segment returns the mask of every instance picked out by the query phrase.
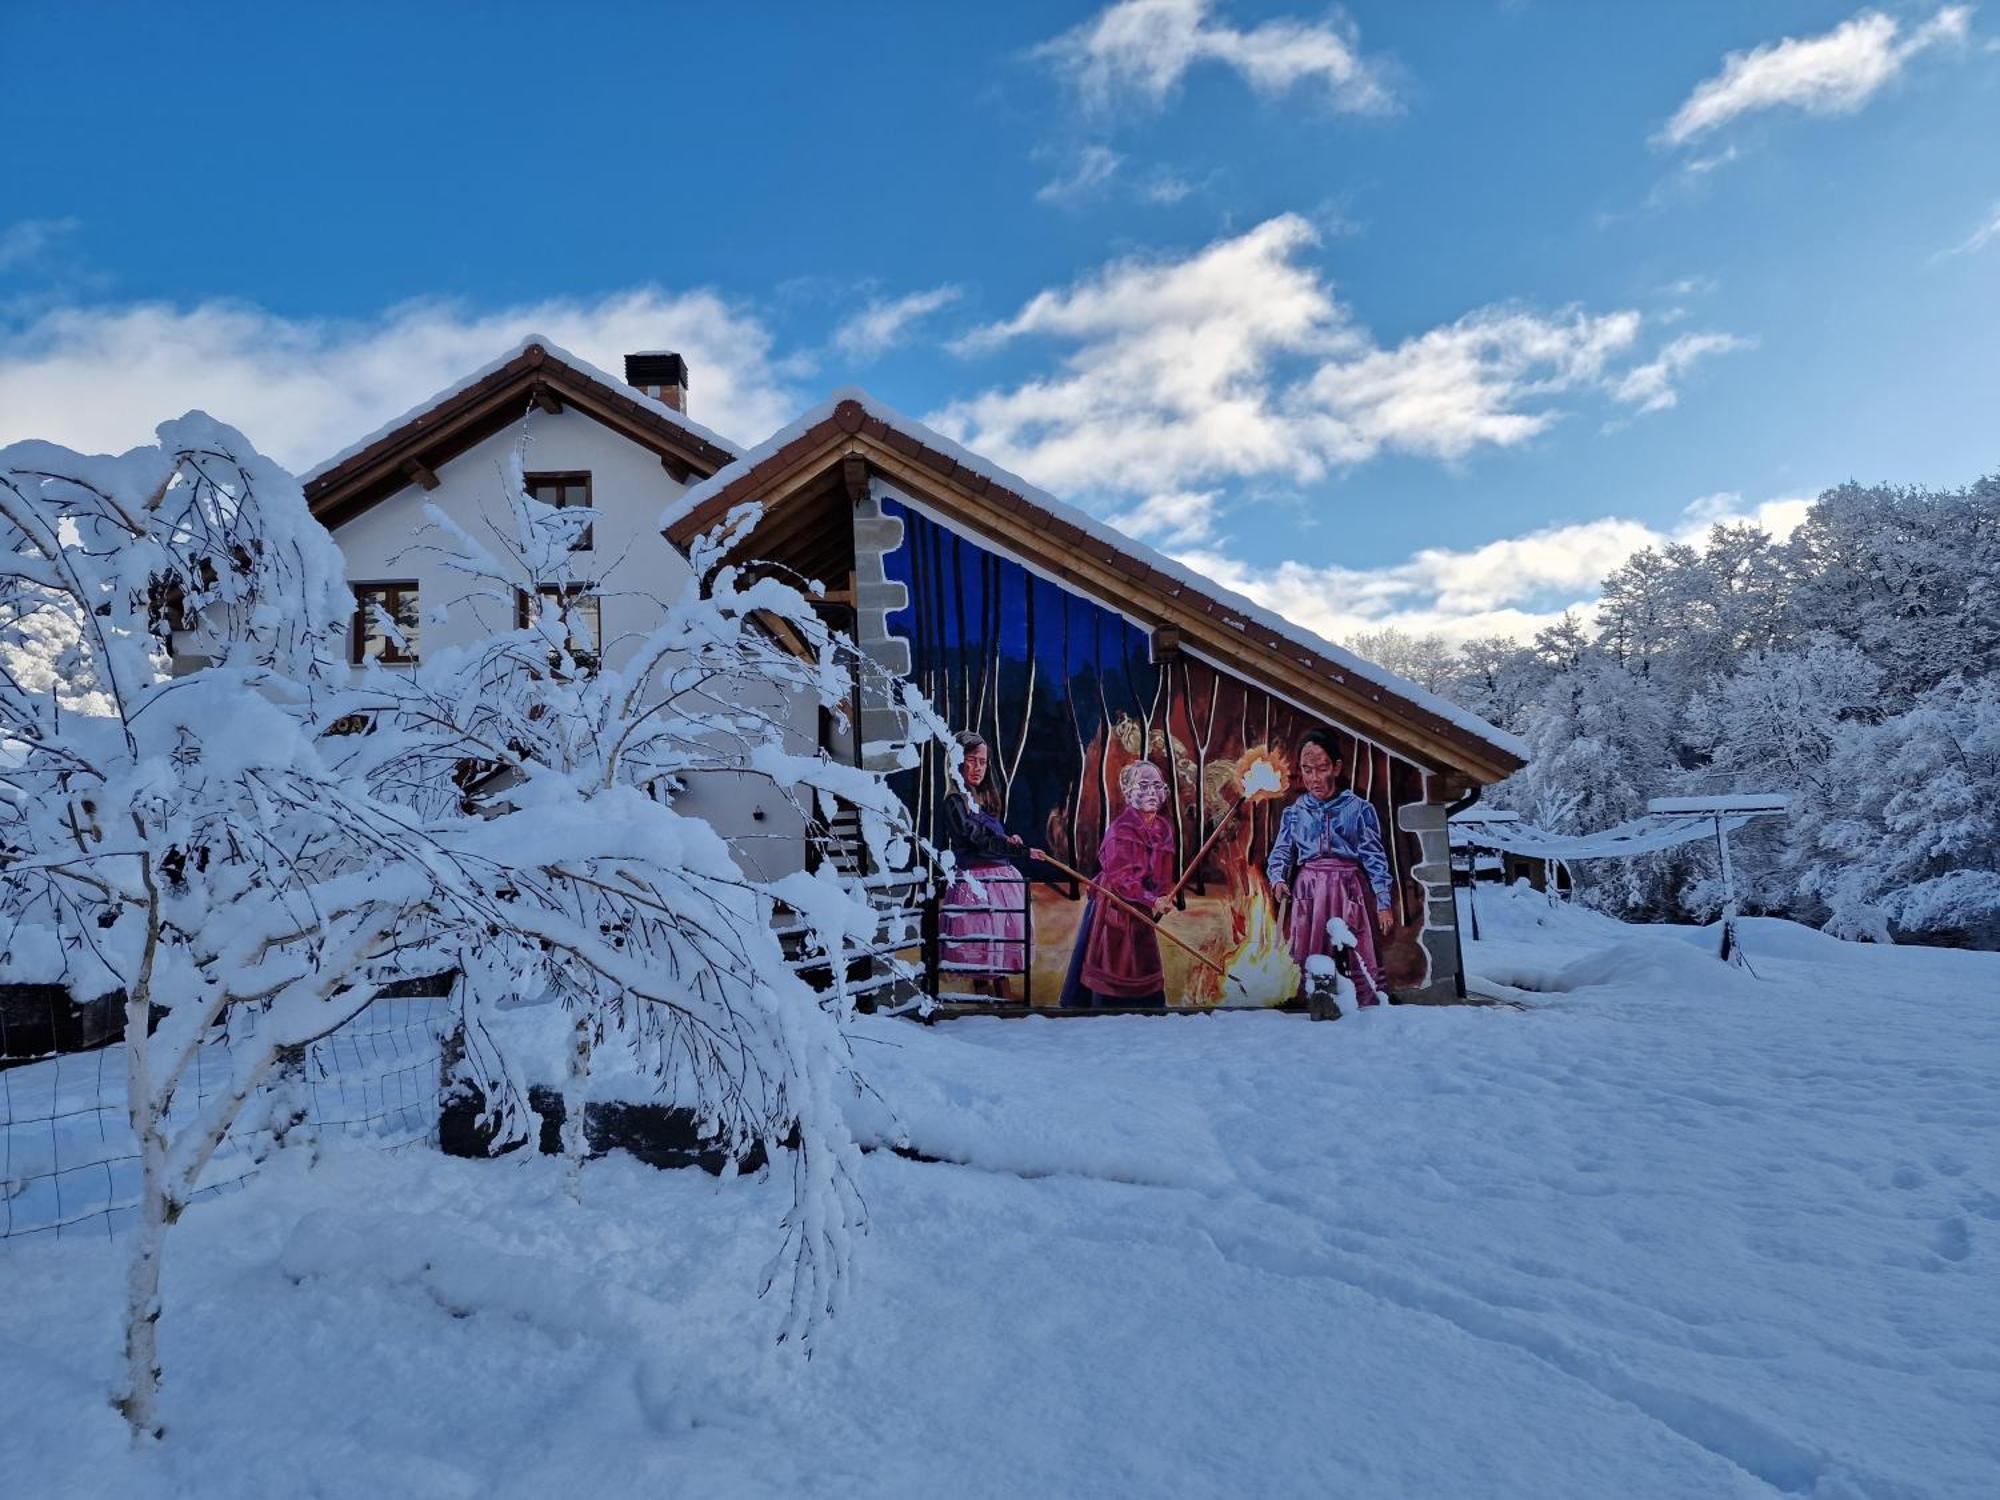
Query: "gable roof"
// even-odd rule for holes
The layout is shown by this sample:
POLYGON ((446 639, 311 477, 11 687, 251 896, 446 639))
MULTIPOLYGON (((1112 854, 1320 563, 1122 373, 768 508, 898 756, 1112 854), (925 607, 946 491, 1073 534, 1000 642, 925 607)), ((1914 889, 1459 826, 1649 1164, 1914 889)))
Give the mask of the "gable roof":
POLYGON ((313 516, 334 528, 413 483, 435 487, 435 468, 514 422, 535 405, 552 412, 569 405, 658 454, 671 475, 680 480, 710 476, 740 456, 734 444, 539 336, 531 336, 491 363, 430 398, 300 477, 313 516))
POLYGON ((1235 674, 1330 718, 1353 725, 1418 763, 1486 784, 1503 779, 1528 761, 1526 743, 1442 698, 1220 586, 850 387, 676 499, 661 517, 664 534, 683 550, 740 503, 761 502, 767 518, 784 510, 788 498, 822 489, 826 472, 855 457, 948 523, 1133 618, 1177 627, 1189 648, 1235 674))

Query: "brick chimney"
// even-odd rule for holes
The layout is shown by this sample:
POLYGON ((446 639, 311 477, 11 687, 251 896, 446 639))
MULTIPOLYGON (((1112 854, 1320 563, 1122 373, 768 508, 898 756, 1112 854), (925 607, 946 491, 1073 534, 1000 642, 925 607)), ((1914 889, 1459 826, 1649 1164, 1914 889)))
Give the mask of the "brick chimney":
POLYGON ((628 354, 625 358, 625 377, 628 384, 677 411, 686 411, 687 369, 681 354, 665 351, 644 351, 628 354))

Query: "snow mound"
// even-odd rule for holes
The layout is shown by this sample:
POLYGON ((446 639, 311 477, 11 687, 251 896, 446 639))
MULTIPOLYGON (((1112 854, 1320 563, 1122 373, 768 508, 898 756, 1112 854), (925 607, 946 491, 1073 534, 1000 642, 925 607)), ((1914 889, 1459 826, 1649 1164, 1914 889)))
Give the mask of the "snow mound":
POLYGON ((1600 948, 1560 968, 1548 988, 1560 994, 1595 988, 1628 989, 1638 987, 1653 995, 1668 994, 1698 997, 1726 993, 1756 993, 1756 978, 1722 962, 1714 948, 1703 950, 1672 940, 1670 933, 1659 936, 1638 936, 1600 948))
POLYGON ((864 1085, 849 1108, 849 1125, 862 1145, 900 1149, 936 1159, 1026 1177, 1068 1174, 1126 1183, 1208 1189, 1227 1183, 1234 1177, 1207 1117, 1190 1098, 1107 1078, 1084 1059, 1053 1046, 1037 1049, 1033 1067, 1025 1067, 994 1028, 1039 1031, 1086 1026, 1186 1027, 1205 1024, 1201 1019, 1161 1018, 1076 1020, 963 1020, 927 1029, 892 1020, 864 1018, 856 1024, 856 1065, 864 1085))

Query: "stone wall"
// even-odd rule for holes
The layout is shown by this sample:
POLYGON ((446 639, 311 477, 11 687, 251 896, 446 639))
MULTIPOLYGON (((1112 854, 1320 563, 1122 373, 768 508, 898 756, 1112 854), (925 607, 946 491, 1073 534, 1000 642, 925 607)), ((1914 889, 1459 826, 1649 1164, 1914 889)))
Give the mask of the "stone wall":
MULTIPOLYGON (((889 678, 899 682, 910 674, 912 664, 909 640, 890 632, 887 616, 908 606, 905 585, 888 579, 883 559, 903 544, 904 522, 885 514, 873 487, 854 507, 853 523, 855 570, 856 641, 861 653, 889 678)), ((891 680, 863 681, 858 715, 864 768, 881 771, 895 770, 898 764, 894 746, 908 738, 909 719, 893 699, 891 680)))
MULTIPOLYGON (((1398 827, 1418 838, 1423 858, 1409 872, 1424 886, 1427 906, 1423 942, 1430 957, 1431 981, 1423 990, 1398 993, 1399 1001, 1426 1003, 1448 1002, 1461 997, 1461 955, 1450 864, 1446 804, 1437 800, 1403 805, 1397 812, 1398 827)), ((1435 777, 1428 778, 1433 796, 1442 795, 1435 777)))

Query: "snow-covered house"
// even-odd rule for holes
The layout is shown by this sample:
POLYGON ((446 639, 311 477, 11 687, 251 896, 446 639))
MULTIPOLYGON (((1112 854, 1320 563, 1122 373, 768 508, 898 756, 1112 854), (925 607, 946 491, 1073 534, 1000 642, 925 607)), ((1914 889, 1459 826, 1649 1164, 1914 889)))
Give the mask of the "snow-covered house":
MULTIPOLYGON (((601 590, 585 627, 614 659, 658 619, 658 601, 677 597, 691 577, 687 557, 659 529, 661 511, 740 455, 736 446, 686 416, 687 370, 678 353, 629 355, 623 382, 543 339, 531 338, 301 476, 308 503, 342 548, 358 603, 350 641, 351 658, 397 668, 414 666, 426 651, 467 643, 485 629, 506 628, 539 602, 519 598, 514 621, 483 618, 479 607, 440 608, 465 591, 465 580, 424 536, 430 506, 481 540, 508 523, 507 463, 519 448, 528 492, 551 505, 591 507, 596 517, 584 538, 575 571, 601 590), (379 628, 382 614, 398 623, 394 633, 379 628)), ((711 773, 680 802, 728 835, 754 869, 773 878, 801 867, 805 857, 804 827, 792 808, 749 779, 711 773)), ((810 748, 818 735, 816 710, 800 709, 797 748, 810 748)))
MULTIPOLYGON (((1525 746, 1437 697, 1250 603, 857 392, 842 392, 748 453, 690 421, 682 409, 688 374, 676 355, 632 355, 623 383, 543 341, 533 339, 305 476, 306 496, 346 553, 355 589, 412 627, 410 655, 426 646, 425 607, 453 584, 413 543, 428 501, 471 530, 505 502, 499 470, 524 437, 529 487, 553 504, 589 504, 598 515, 589 548, 604 561, 603 641, 641 622, 619 616, 680 592, 690 578, 689 547, 741 503, 758 502, 762 517, 727 559, 818 588, 818 607, 890 675, 913 680, 957 732, 980 739, 986 769, 973 831, 941 750, 895 776, 924 833, 988 877, 947 883, 929 915, 924 956, 933 990, 947 1005, 1129 1009, 1277 1003, 1289 998, 1322 908, 1304 885, 1306 856, 1348 853, 1374 920, 1361 921, 1380 981, 1399 999, 1443 999, 1463 991, 1445 834, 1447 808, 1524 764, 1525 746), (1287 806, 1309 787, 1308 766, 1331 762, 1331 775, 1352 787, 1347 843, 1303 852, 1281 835, 1287 806), (1120 934, 1128 894, 1162 906, 1156 932, 1120 934), (1145 828, 1147 872, 1115 868, 1133 828, 1145 828)), ((804 828, 748 785, 702 788, 699 810, 770 874, 806 860, 804 828)), ((854 720, 801 714, 798 734, 841 759, 891 770, 905 727, 886 693, 858 682, 854 720)), ((354 652, 393 663, 402 653, 389 636, 357 621, 354 652)))

